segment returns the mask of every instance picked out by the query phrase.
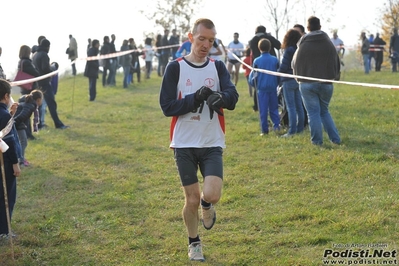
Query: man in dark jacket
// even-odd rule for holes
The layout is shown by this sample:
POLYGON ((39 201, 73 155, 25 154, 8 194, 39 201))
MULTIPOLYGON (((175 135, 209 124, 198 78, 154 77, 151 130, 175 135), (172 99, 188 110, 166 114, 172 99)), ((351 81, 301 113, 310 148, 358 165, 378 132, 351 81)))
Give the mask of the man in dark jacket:
MULTIPOLYGON (((104 88, 106 86, 110 83, 108 82, 107 81, 107 76, 108 72, 112 72, 111 71, 111 67, 110 58, 104 58, 106 59, 102 59, 103 74, 102 75, 102 84, 104 88)), ((103 45, 101 46, 100 55, 106 55, 111 53, 111 48, 109 36, 104 36, 103 41, 103 45)), ((112 75, 109 73, 108 80, 110 80, 109 76, 112 75)))
MULTIPOLYGON (((84 74, 85 77, 88 77, 89 81, 89 101, 94 101, 96 97, 96 86, 98 77, 99 69, 99 61, 97 60, 88 60, 86 63, 84 74)), ((100 42, 96 39, 92 40, 92 44, 87 53, 88 58, 89 57, 93 57, 98 55, 100 42)))
POLYGON ((386 42, 382 39, 380 37, 379 32, 378 34, 377 32, 376 37, 374 40, 375 56, 375 71, 381 71, 381 66, 383 62, 383 55, 384 47, 386 44, 386 42))
MULTIPOLYGON (((266 33, 266 27, 265 27, 261 25, 256 28, 255 32, 255 36, 249 41, 251 52, 252 64, 255 59, 255 58, 259 57, 261 53, 258 47, 258 43, 260 39, 265 38, 269 40, 271 44, 271 47, 269 52, 271 55, 276 56, 276 54, 275 49, 279 50, 281 47, 281 43, 274 37, 269 33, 266 33)), ((255 85, 254 102, 253 110, 256 111, 258 110, 257 95, 256 91, 256 87, 255 85)))
MULTIPOLYGON (((61 129, 65 129, 69 127, 69 126, 64 125, 58 116, 57 109, 57 105, 53 91, 51 85, 51 76, 46 78, 39 81, 39 85, 44 95, 44 98, 47 105, 56 128, 61 129)), ((50 66, 50 60, 48 54, 50 47, 50 43, 47 39, 43 39, 40 43, 38 50, 33 57, 33 63, 38 71, 39 71, 40 75, 44 75, 48 74, 52 72, 50 66)), ((45 127, 41 120, 38 127, 40 128, 45 127)), ((41 108, 40 108, 39 112, 45 111, 41 108)))
MULTIPOLYGON (((295 75, 326 80, 335 80, 339 79, 340 71, 340 61, 335 48, 328 35, 321 30, 320 20, 313 16, 308 19, 308 34, 303 36, 300 40, 292 61, 293 71, 295 75)), ((329 138, 332 143, 339 144, 341 141, 338 131, 328 109, 329 103, 333 94, 333 86, 332 82, 326 81, 317 81, 304 78, 297 78, 304 105, 307 111, 312 144, 318 145, 322 145, 323 141, 323 127, 328 134, 329 138)))
POLYGON ((390 45, 389 49, 392 67, 392 72, 397 72, 397 64, 399 60, 399 37, 397 28, 394 28, 393 30, 393 34, 390 39, 390 45))
POLYGON ((264 38, 268 39, 271 43, 271 48, 269 53, 272 55, 277 57, 275 49, 280 50, 281 46, 281 45, 280 41, 279 41, 269 33, 266 33, 266 27, 262 26, 258 26, 255 32, 255 36, 251 39, 249 43, 252 54, 252 61, 260 55, 260 52, 258 47, 258 43, 260 39, 264 38))

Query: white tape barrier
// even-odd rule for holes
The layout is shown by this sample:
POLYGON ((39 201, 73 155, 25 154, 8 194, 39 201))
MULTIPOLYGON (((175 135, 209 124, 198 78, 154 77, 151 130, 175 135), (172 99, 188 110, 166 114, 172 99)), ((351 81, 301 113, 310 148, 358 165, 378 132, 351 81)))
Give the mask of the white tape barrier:
POLYGON ((254 68, 241 60, 234 53, 233 55, 234 57, 243 64, 252 70, 268 74, 282 77, 295 78, 304 79, 321 82, 328 82, 342 84, 359 86, 368 87, 380 88, 384 89, 399 90, 399 86, 392 85, 376 84, 366 83, 354 82, 342 81, 323 79, 315 78, 311 77, 301 76, 289 74, 277 72, 261 69, 254 68))
MULTIPOLYGON (((139 50, 137 49, 131 49, 133 50, 128 50, 120 52, 113 53, 111 54, 101 55, 89 57, 82 58, 78 58, 71 62, 71 64, 75 63, 78 60, 83 61, 87 61, 105 59, 111 58, 118 57, 138 51, 146 51, 146 49, 139 50)), ((35 82, 55 75, 59 73, 60 69, 52 72, 35 78, 18 81, 13 81, 11 82, 11 86, 17 86, 21 85, 35 82)), ((180 46, 180 44, 176 44, 178 45, 172 45, 153 48, 155 50, 170 48, 178 46, 180 46)))
MULTIPOLYGON (((377 84, 354 82, 341 81, 321 79, 309 77, 288 74, 270 71, 262 69, 255 69, 245 63, 238 57, 232 52, 232 54, 236 60, 245 65, 252 70, 272 75, 291 78, 297 78, 311 80, 321 82, 328 82, 342 84, 360 86, 369 87, 373 87, 386 89, 399 90, 399 86, 391 85, 377 84)), ((145 51, 145 49, 139 50, 135 49, 109 54, 83 58, 78 58, 74 60, 71 64, 75 63, 77 60, 86 61, 105 59, 117 57, 125 55, 137 51, 145 51)), ((34 82, 50 77, 59 73, 59 70, 54 71, 45 75, 34 78, 21 81, 15 81, 11 82, 11 86, 18 86, 20 85, 34 82)), ((154 49, 162 49, 175 47, 181 45, 179 44, 177 45, 172 45, 153 48, 154 49)), ((226 49, 229 50, 235 50, 233 49, 226 49)))

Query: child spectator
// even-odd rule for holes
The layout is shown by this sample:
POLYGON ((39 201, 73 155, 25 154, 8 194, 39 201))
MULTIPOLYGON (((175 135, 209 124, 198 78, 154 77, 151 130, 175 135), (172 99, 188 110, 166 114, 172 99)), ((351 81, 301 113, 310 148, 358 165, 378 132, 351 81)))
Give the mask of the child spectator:
POLYGON ((249 81, 249 77, 251 70, 251 68, 249 67, 247 67, 247 65, 251 66, 252 65, 251 50, 252 49, 248 48, 246 50, 246 56, 243 60, 243 62, 246 64, 242 64, 242 67, 245 71, 245 76, 248 84, 248 88, 250 96, 251 98, 252 96, 253 88, 249 81))
MULTIPOLYGON (((1 178, 4 178, 6 185, 9 215, 10 220, 11 220, 16 200, 16 188, 17 186, 16 179, 20 174, 20 170, 16 150, 14 145, 15 141, 11 131, 1 139, 10 147, 3 153, 4 167, 5 176, 1 178)), ((0 79, 0 129, 4 129, 7 125, 11 118, 10 112, 7 110, 11 102, 11 88, 10 83, 3 79, 0 79)), ((14 235, 9 231, 5 197, 5 193, 3 185, 0 188, 0 238, 7 238, 14 235)), ((16 104, 12 104, 11 110, 14 112, 16 108, 16 104)), ((3 176, 3 171, 0 171, 0 175, 3 176)))
MULTIPOLYGON (((258 104, 260 115, 261 131, 261 135, 267 134, 269 133, 268 120, 268 112, 273 124, 274 131, 280 131, 280 121, 278 109, 278 104, 277 87, 279 83, 279 77, 261 72, 257 72, 252 70, 249 78, 252 86, 256 87, 258 95, 258 104)), ((261 55, 254 60, 253 65, 254 69, 262 69, 276 72, 279 67, 279 60, 274 56, 269 53, 271 46, 270 41, 264 38, 258 42, 258 47, 261 53, 261 55)))
POLYGON ((29 94, 25 94, 19 98, 19 103, 18 107, 14 116, 15 124, 21 146, 21 155, 20 166, 29 166, 30 164, 25 157, 25 152, 28 142, 26 131, 27 126, 31 124, 29 122, 33 113, 35 115, 34 128, 34 132, 37 132, 38 112, 38 107, 42 104, 43 94, 40 90, 34 90, 29 94))

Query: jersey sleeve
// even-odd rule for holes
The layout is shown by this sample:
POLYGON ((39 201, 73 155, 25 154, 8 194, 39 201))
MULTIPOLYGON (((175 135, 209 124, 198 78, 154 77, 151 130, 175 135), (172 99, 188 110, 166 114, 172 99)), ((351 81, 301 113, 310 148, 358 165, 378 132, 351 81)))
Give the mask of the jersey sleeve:
POLYGON ((177 60, 169 63, 166 68, 165 71, 161 86, 159 100, 161 108, 165 116, 178 116, 186 114, 193 111, 199 107, 198 103, 195 100, 195 93, 186 95, 183 99, 181 95, 177 95, 178 91, 177 87, 179 79, 180 67, 177 60))

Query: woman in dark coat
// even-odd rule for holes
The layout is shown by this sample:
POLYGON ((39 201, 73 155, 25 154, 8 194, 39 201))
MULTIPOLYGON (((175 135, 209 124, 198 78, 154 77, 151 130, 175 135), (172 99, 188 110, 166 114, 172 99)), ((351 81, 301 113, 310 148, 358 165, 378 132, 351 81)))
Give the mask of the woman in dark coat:
MULTIPOLYGON (((37 77, 41 75, 33 64, 31 58, 30 60, 31 49, 30 47, 26 45, 22 45, 20 48, 19 55, 20 61, 19 59, 18 66, 18 70, 21 70, 21 66, 23 71, 24 72, 31 75, 32 76, 37 77)), ((32 91, 28 90, 27 90, 22 87, 20 87, 20 91, 22 95, 28 94, 32 91)), ((37 82, 33 82, 32 90, 39 88, 37 82)))
MULTIPOLYGON (((99 60, 95 59, 96 60, 87 60, 84 73, 84 76, 89 78, 89 99, 90 101, 94 101, 96 97, 96 85, 98 77, 99 69, 99 60)), ((90 48, 87 53, 88 58, 89 57, 94 57, 98 55, 99 51, 99 47, 100 45, 98 40, 94 39, 90 48)))
MULTIPOLYGON (((30 58, 32 51, 30 47, 26 45, 22 45, 20 48, 19 55, 20 60, 18 63, 18 70, 20 70, 22 66, 23 73, 24 72, 31 75, 35 77, 39 77, 40 75, 39 71, 37 69, 30 58)), ((27 138, 31 140, 34 140, 35 138, 32 133, 31 125, 29 121, 28 120, 26 131, 27 138)), ((26 95, 31 93, 31 91, 27 90, 22 87, 20 87, 20 91, 21 95, 26 95)), ((32 90, 38 89, 39 88, 38 83, 39 82, 34 82, 32 86, 32 90)))

